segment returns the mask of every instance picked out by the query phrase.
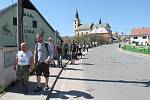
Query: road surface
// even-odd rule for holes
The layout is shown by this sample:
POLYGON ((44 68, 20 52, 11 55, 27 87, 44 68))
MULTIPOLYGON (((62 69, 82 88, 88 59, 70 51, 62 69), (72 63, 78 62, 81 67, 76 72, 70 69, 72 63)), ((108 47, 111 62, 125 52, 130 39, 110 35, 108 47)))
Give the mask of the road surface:
POLYGON ((133 55, 127 54, 123 52, 118 49, 118 44, 111 44, 113 45, 109 45, 97 47, 92 49, 87 53, 85 54, 84 58, 80 61, 77 62, 77 65, 69 65, 63 73, 58 82, 60 85, 59 86, 54 93, 52 97, 54 99, 58 99, 81 100, 85 100, 89 99, 94 100, 150 100, 150 69, 150 58, 136 55, 133 55))

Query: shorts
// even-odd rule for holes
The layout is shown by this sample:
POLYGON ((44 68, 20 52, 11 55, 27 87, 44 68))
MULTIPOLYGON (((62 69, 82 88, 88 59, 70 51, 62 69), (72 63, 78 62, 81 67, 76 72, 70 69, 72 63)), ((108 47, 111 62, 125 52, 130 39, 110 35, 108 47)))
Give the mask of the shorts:
POLYGON ((49 64, 47 64, 43 62, 38 62, 37 66, 36 67, 36 74, 37 76, 41 76, 44 75, 44 77, 47 77, 45 78, 49 77, 50 72, 49 71, 49 64))

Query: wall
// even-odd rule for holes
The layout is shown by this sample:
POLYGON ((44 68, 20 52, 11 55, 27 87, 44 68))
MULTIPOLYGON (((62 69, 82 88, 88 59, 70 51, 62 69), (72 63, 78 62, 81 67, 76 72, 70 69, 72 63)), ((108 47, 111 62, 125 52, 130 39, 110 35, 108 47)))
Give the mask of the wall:
POLYGON ((143 45, 147 45, 145 43, 147 42, 148 44, 148 36, 147 39, 142 39, 142 36, 137 36, 135 37, 138 37, 138 39, 134 39, 135 36, 134 36, 131 36, 130 39, 131 44, 134 40, 134 42, 138 42, 140 46, 141 45, 142 45, 143 42, 143 45))
POLYGON ((18 49, 13 47, 9 48, 0 48, 0 85, 7 87, 9 85, 11 85, 9 84, 17 79, 16 77, 16 73, 13 69, 13 65, 15 60, 15 56, 17 52, 18 49))

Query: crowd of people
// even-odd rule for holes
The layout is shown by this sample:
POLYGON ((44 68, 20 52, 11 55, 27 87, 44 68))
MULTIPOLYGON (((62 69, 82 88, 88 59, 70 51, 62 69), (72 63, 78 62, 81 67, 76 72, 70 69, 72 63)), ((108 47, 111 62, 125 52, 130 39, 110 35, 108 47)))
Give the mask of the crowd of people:
POLYGON ((38 92, 42 90, 42 89, 46 91, 49 90, 48 81, 49 83, 49 76, 50 72, 49 71, 49 67, 53 65, 54 66, 63 67, 62 60, 62 59, 66 59, 71 60, 71 64, 75 64, 75 60, 78 59, 83 56, 82 51, 86 51, 88 52, 89 45, 87 44, 83 44, 82 46, 79 42, 77 45, 73 39, 71 44, 64 43, 63 45, 60 41, 57 41, 55 44, 51 37, 48 38, 48 42, 45 42, 42 34, 37 34, 36 38, 36 42, 34 51, 34 55, 28 48, 27 43, 23 42, 22 44, 21 42, 21 49, 16 55, 16 59, 14 65, 14 70, 16 71, 16 75, 18 79, 22 84, 24 93, 28 93, 28 89, 29 75, 34 71, 36 72, 37 82, 37 86, 34 90, 34 92, 38 92), (44 76, 45 78, 45 84, 44 88, 42 88, 41 81, 41 76, 44 76), (57 64, 55 63, 57 60, 57 64), (32 66, 36 65, 35 66, 35 67, 32 66))

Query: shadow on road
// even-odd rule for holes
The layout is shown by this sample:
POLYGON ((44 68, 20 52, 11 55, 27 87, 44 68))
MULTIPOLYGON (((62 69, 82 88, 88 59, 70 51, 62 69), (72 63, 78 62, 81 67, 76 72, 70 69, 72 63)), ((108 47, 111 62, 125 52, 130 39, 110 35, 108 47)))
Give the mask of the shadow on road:
MULTIPOLYGON (((59 77, 59 79, 71 80, 84 81, 95 82, 108 83, 114 83, 127 84, 136 84, 145 85, 143 86, 141 87, 150 87, 150 81, 133 81, 119 80, 105 80, 93 79, 89 79, 75 78, 63 77, 59 77)), ((57 76, 53 76, 51 77, 55 77, 57 76)))
POLYGON ((55 93, 52 93, 51 98, 57 98, 64 99, 68 99, 70 98, 66 95, 72 96, 72 97, 77 99, 81 97, 85 99, 93 99, 94 98, 91 94, 84 92, 76 90, 64 91, 54 90, 55 93))
POLYGON ((83 71, 83 69, 71 68, 66 68, 68 67, 64 68, 64 70, 68 70, 77 71, 83 71))
POLYGON ((82 59, 89 59, 87 58, 79 58, 82 59))
MULTIPOLYGON (((48 91, 34 92, 35 87, 36 89, 37 83, 35 82, 29 82, 28 88, 29 90, 27 94, 25 95, 42 95, 40 94, 45 95, 49 94, 46 92, 48 91)), ((16 93, 20 94, 24 94, 23 89, 23 87, 21 83, 19 82, 18 81, 15 85, 11 86, 7 89, 7 92, 16 93)), ((41 86, 44 87, 44 83, 42 83, 41 86)))

